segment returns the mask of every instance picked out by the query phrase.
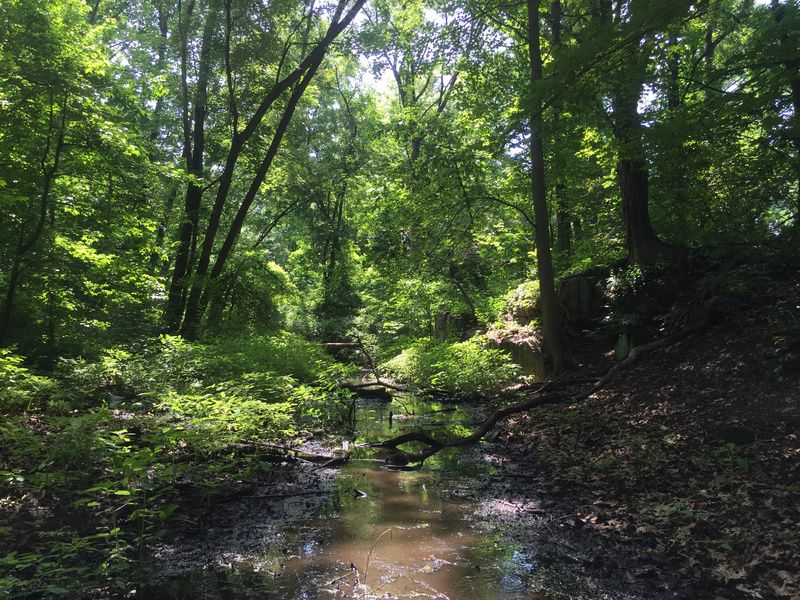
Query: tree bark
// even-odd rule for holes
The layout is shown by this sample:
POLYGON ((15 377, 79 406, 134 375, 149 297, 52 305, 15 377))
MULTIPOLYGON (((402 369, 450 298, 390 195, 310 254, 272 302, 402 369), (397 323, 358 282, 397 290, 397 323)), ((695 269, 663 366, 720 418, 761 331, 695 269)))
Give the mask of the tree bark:
MULTIPOLYGON (((256 173, 222 244, 211 272, 209 279, 214 280, 221 274, 241 231, 245 219, 262 183, 270 169, 298 103, 314 76, 324 57, 324 53, 309 69, 290 97, 266 154, 256 173)), ((191 340, 197 337, 202 316, 210 299, 207 289, 209 283, 206 279, 207 263, 198 268, 198 279, 193 285, 187 302, 186 313, 181 331, 181 336, 191 340)))
POLYGON ((656 235, 651 222, 649 212, 649 174, 643 148, 640 116, 637 109, 642 87, 639 75, 640 69, 634 64, 633 68, 626 69, 628 76, 627 81, 618 83, 612 95, 614 135, 617 143, 618 158, 617 167, 617 177, 622 203, 623 215, 626 233, 626 247, 629 259, 633 263, 646 263, 656 256, 665 245, 656 235))
POLYGON ((545 167, 542 135, 543 123, 543 101, 538 87, 543 79, 540 34, 539 9, 541 0, 528 0, 528 43, 529 49, 531 94, 530 123, 530 141, 532 202, 534 207, 535 219, 537 266, 540 288, 545 345, 550 355, 553 372, 557 374, 564 370, 566 361, 560 318, 555 287, 551 253, 551 245, 545 181, 545 167))

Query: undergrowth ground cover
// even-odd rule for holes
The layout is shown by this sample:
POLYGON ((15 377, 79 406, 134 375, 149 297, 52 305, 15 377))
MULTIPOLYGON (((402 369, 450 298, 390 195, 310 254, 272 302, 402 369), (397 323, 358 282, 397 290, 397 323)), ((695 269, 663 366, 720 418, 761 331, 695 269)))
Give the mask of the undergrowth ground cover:
POLYGON ((215 492, 231 479, 263 477, 272 467, 267 446, 271 442, 289 443, 297 433, 338 423, 347 411, 349 394, 336 385, 338 378, 347 374, 347 367, 335 364, 319 345, 286 332, 247 339, 229 339, 198 344, 167 336, 140 348, 107 350, 98 361, 62 360, 53 374, 37 375, 25 366, 21 357, 6 349, 0 352, 0 495, 0 597, 33 594, 69 597, 76 592, 120 593, 129 592, 145 560, 148 544, 164 532, 171 520, 199 511, 213 502, 215 492))

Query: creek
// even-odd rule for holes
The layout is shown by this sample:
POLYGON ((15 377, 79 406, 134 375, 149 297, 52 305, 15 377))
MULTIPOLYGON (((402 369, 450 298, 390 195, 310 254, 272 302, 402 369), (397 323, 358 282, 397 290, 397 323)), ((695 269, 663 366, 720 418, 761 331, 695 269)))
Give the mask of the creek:
POLYGON ((351 460, 343 468, 316 470, 316 478, 325 471, 319 495, 272 500, 244 499, 224 508, 196 538, 162 549, 158 560, 164 564, 164 575, 143 590, 143 597, 158 600, 196 599, 229 600, 251 598, 299 599, 350 598, 419 598, 469 600, 549 598, 530 591, 529 582, 536 565, 529 550, 501 536, 488 520, 486 501, 474 492, 495 468, 490 461, 476 459, 475 454, 461 449, 444 450, 427 459, 422 468, 391 468, 385 461, 387 454, 360 444, 382 440, 409 430, 464 432, 480 419, 465 408, 424 401, 409 395, 401 395, 389 403, 366 399, 358 400, 355 421, 355 443, 351 442, 351 460), (183 553, 183 562, 174 560, 183 553))

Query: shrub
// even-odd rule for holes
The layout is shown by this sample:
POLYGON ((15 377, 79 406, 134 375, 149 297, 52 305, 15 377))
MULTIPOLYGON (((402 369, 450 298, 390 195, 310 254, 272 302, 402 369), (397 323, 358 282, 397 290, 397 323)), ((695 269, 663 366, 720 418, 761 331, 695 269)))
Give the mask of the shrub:
POLYGON ((9 411, 30 408, 31 404, 44 400, 57 389, 57 383, 48 377, 36 375, 23 365, 24 359, 7 348, 0 348, 0 414, 9 411))
POLYGON ((383 368, 386 372, 401 380, 424 387, 440 388, 464 396, 489 394, 514 381, 518 372, 518 367, 512 363, 507 353, 497 349, 490 348, 484 343, 474 338, 467 341, 448 344, 425 338, 414 342, 397 356, 384 363, 383 368))

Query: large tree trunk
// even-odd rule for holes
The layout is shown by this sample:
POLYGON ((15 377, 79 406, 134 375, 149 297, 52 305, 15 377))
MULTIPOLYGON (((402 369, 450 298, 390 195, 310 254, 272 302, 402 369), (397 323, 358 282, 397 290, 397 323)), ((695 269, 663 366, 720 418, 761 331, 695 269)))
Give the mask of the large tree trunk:
POLYGON ((550 356, 554 373, 560 373, 565 367, 566 359, 554 281, 545 180, 545 168, 542 136, 543 120, 543 102, 537 88, 543 77, 540 38, 539 7, 541 0, 528 0, 528 32, 531 92, 530 129, 530 150, 532 169, 532 198, 535 216, 537 266, 540 288, 545 344, 550 356))
POLYGON ((668 248, 656 235, 651 222, 649 212, 649 174, 642 141, 641 120, 637 110, 642 88, 640 70, 636 64, 638 56, 632 59, 632 66, 626 69, 627 76, 625 82, 619 82, 612 95, 614 133, 618 151, 617 176, 621 198, 626 235, 626 247, 629 259, 632 263, 647 263, 668 248))
POLYGON ((617 166, 617 175, 621 195, 626 234, 626 244, 629 260, 634 263, 646 263, 656 255, 661 244, 653 229, 649 215, 649 188, 647 167, 642 159, 628 158, 619 158, 617 166))

